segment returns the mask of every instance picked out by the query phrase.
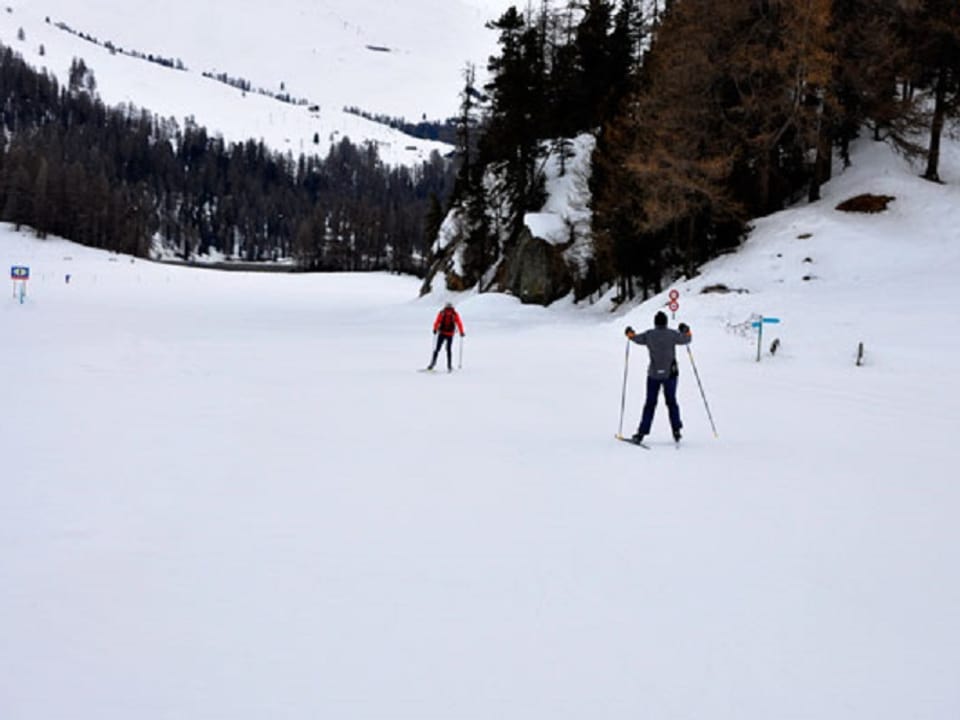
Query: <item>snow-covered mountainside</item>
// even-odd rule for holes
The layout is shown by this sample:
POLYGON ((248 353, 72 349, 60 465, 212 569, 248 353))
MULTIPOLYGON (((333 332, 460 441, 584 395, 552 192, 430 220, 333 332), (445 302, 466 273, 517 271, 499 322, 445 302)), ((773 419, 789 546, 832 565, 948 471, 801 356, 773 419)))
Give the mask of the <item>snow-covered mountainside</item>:
POLYGON ((464 67, 469 61, 482 69, 495 48, 496 36, 483 25, 509 3, 504 0, 418 0, 399 2, 372 0, 296 0, 207 3, 176 0, 161 3, 133 0, 10 0, 0 8, 0 41, 16 50, 35 67, 47 69, 65 84, 72 59, 81 57, 95 75, 99 94, 108 105, 131 103, 165 117, 191 118, 231 141, 261 138, 277 150, 324 153, 331 142, 348 135, 353 142, 376 141, 386 161, 400 163, 420 160, 433 149, 448 150, 446 145, 416 139, 342 111, 346 106, 411 121, 445 119, 456 114, 464 67), (289 104, 255 92, 244 93, 203 74, 242 79, 272 95, 287 95, 305 105, 289 104), (150 56, 183 65, 182 71, 134 56, 150 56))

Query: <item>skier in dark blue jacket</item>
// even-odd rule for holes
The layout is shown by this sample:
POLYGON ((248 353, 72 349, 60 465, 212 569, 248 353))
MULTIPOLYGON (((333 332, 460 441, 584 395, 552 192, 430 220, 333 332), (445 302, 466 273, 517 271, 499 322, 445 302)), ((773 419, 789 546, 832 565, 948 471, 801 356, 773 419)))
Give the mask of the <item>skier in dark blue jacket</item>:
POLYGON ((641 421, 637 432, 630 439, 639 444, 650 431, 661 387, 664 393, 674 440, 678 442, 681 437, 682 423, 676 397, 678 378, 678 370, 675 352, 675 346, 689 344, 692 338, 689 326, 681 322, 676 331, 667 327, 668 318, 664 312, 658 311, 654 319, 654 328, 638 334, 629 325, 625 330, 626 337, 636 343, 647 346, 650 357, 647 377, 646 398, 641 421))

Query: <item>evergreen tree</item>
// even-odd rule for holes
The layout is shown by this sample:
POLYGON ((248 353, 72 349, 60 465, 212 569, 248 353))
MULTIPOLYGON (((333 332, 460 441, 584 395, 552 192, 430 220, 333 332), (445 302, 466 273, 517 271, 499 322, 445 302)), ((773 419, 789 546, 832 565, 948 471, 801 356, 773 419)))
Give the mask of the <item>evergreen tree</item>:
POLYGON ((584 17, 578 25, 575 38, 575 44, 582 71, 582 81, 579 88, 580 101, 586 112, 585 127, 597 127, 605 116, 609 115, 612 91, 617 73, 614 67, 614 58, 609 35, 612 24, 612 7, 608 0, 589 0, 584 7, 584 17))
POLYGON ((894 32, 894 6, 889 0, 833 0, 833 13, 835 48, 834 86, 837 103, 834 125, 835 138, 845 165, 850 165, 849 143, 858 136, 863 126, 872 123, 878 139, 882 128, 890 128, 900 113, 900 102, 896 96, 898 68, 904 67, 904 51, 894 32))
POLYGON ((537 161, 540 156, 541 125, 546 87, 544 46, 538 26, 528 24, 512 6, 498 21, 488 24, 490 28, 500 30, 501 55, 490 59, 489 68, 493 79, 486 87, 490 100, 490 116, 480 151, 482 164, 502 162, 514 221, 511 233, 519 229, 519 223, 524 211, 539 208, 538 202, 542 201, 542 179, 539 175, 537 161))
POLYGON ((48 200, 48 185, 49 181, 48 162, 47 157, 40 157, 33 186, 32 201, 32 218, 31 223, 38 238, 45 238, 47 234, 47 228, 51 225, 50 210, 48 200))
POLYGON ((475 66, 468 63, 463 72, 464 84, 460 94, 460 106, 457 121, 456 149, 458 166, 457 179, 453 194, 452 200, 457 201, 473 190, 472 185, 473 172, 476 161, 475 154, 475 148, 478 139, 476 130, 480 122, 475 115, 479 92, 476 88, 475 66))
POLYGON ((902 17, 916 71, 914 78, 916 85, 928 89, 932 95, 933 104, 929 125, 930 139, 927 151, 927 162, 923 177, 932 181, 939 182, 940 143, 946 120, 957 115, 960 108, 960 5, 954 0, 904 0, 901 6, 903 11, 902 17))

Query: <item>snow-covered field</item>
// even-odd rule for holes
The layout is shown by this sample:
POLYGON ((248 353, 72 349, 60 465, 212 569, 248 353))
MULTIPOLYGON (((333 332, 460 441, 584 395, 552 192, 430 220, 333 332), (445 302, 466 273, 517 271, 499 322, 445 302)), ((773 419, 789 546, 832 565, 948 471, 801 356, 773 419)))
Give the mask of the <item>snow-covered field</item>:
MULTIPOLYGON (((697 279, 680 284, 680 319, 694 327, 693 353, 720 434, 714 438, 686 353, 680 355, 685 440, 674 451, 661 405, 648 451, 617 442, 627 325, 646 327, 666 296, 610 315, 606 306, 534 308, 493 295, 453 297, 467 324, 461 372, 414 373, 429 360, 432 318, 447 295, 417 299, 414 279, 385 276, 226 274, 136 262, 56 241, 0 230, 0 267, 30 266, 26 303, 0 302, 0 456, 0 716, 5 720, 517 719, 954 719, 960 714, 960 486, 957 475, 960 230, 960 156, 949 144, 942 187, 924 182, 878 145, 863 144, 853 169, 827 187, 824 201, 761 220, 743 251, 715 262, 697 279), (832 207, 860 191, 897 197, 883 215, 850 215, 832 207), (766 329, 763 361, 757 363, 755 337, 736 332, 755 313, 782 319, 766 329), (718 282, 749 293, 699 294, 718 282), (859 342, 867 349, 863 367, 854 365, 859 342), (765 348, 775 336, 782 344, 774 357, 765 348)), ((642 404, 643 348, 631 347, 625 431, 633 431, 642 404)))

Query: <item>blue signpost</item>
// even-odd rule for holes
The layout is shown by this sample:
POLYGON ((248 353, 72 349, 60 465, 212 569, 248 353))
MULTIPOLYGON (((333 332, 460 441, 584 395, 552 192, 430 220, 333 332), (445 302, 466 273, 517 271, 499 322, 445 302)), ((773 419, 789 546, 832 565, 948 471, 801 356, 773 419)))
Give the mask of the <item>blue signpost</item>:
POLYGON ((18 288, 19 290, 19 300, 21 304, 24 302, 26 291, 26 282, 29 278, 29 267, 23 266, 11 266, 11 278, 13 281, 14 299, 18 298, 18 288))
POLYGON ((779 318, 760 316, 758 321, 751 323, 752 327, 757 328, 758 332, 757 358, 757 362, 759 362, 761 358, 762 336, 764 324, 777 324, 781 322, 779 318))

